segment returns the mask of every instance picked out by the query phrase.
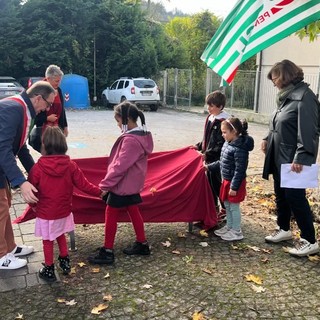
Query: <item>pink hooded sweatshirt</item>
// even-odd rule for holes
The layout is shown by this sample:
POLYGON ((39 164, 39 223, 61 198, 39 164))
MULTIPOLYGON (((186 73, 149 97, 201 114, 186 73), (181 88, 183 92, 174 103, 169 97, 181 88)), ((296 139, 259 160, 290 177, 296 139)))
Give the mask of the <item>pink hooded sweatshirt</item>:
POLYGON ((101 180, 99 187, 103 190, 112 192, 118 195, 130 195, 140 193, 143 188, 147 169, 147 156, 153 151, 153 140, 150 132, 146 132, 139 128, 124 133, 118 138, 113 146, 109 157, 109 161, 107 173, 104 179, 101 180))

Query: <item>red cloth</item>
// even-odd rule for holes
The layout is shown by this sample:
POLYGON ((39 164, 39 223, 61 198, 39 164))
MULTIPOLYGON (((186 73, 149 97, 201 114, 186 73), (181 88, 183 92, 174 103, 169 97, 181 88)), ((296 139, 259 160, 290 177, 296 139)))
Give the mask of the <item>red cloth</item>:
MULTIPOLYGON (((144 187, 141 193, 143 201, 139 206, 144 222, 188 222, 203 221, 205 229, 213 227, 217 224, 217 217, 212 192, 203 168, 202 156, 195 150, 188 147, 182 149, 152 153, 148 158, 148 169, 144 187)), ((73 198, 72 210, 76 224, 88 224, 103 223, 104 219, 105 205, 101 199, 85 195, 75 188, 73 198)), ((98 184, 105 175, 107 168, 108 157, 95 158, 72 159, 77 163, 84 173, 88 180, 94 184, 98 184)), ((34 218, 32 211, 27 208, 21 217, 17 218, 14 222, 19 223, 34 218)), ((130 221, 127 213, 124 212, 119 215, 119 222, 126 222, 130 221)))

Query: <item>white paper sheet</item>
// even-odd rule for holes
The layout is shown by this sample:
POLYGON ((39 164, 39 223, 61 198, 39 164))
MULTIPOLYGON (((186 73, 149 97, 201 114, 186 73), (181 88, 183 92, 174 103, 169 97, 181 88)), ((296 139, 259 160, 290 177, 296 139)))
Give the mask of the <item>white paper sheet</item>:
POLYGON ((291 164, 281 164, 281 187, 286 188, 294 188, 298 189, 313 188, 318 188, 318 172, 319 168, 318 164, 314 164, 311 166, 303 166, 303 170, 299 173, 291 171, 291 164))

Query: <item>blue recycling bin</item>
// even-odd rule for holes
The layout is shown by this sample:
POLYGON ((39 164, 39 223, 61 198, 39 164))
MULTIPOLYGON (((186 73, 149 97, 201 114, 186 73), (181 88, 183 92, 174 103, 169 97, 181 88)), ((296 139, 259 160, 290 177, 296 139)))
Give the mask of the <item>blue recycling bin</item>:
POLYGON ((80 109, 86 109, 90 107, 89 87, 87 78, 80 75, 74 74, 67 74, 63 76, 60 86, 63 94, 65 108, 80 109))

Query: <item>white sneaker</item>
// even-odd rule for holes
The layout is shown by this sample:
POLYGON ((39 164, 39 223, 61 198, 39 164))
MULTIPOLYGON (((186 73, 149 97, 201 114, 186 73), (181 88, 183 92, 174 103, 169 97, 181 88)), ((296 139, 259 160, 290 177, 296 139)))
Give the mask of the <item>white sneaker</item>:
POLYGON ((26 260, 15 257, 12 253, 9 253, 0 259, 0 269, 5 270, 10 270, 17 269, 23 267, 27 265, 27 261, 26 260))
POLYGON ((19 245, 21 246, 17 246, 11 251, 11 255, 12 254, 17 257, 22 256, 28 255, 35 251, 33 246, 19 245))
POLYGON ((225 233, 221 235, 221 239, 228 241, 235 241, 242 240, 244 238, 241 230, 239 231, 233 230, 235 229, 231 229, 225 233))
POLYGON ((221 228, 214 231, 214 234, 220 237, 222 235, 228 232, 230 229, 226 224, 225 226, 224 226, 221 228))
POLYGON ((265 241, 268 242, 277 243, 282 241, 291 240, 292 238, 292 234, 291 230, 285 231, 281 229, 277 229, 272 235, 269 235, 265 237, 265 241))
POLYGON ((288 252, 292 255, 301 257, 306 256, 320 252, 319 251, 319 246, 317 242, 316 242, 313 244, 302 238, 301 238, 296 247, 289 250, 288 252))

